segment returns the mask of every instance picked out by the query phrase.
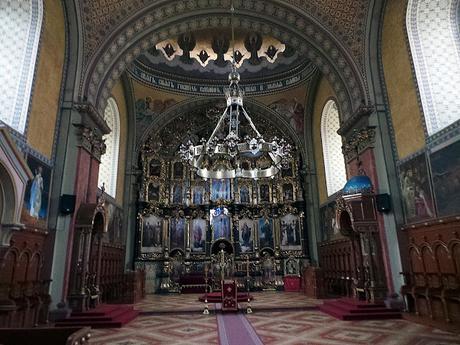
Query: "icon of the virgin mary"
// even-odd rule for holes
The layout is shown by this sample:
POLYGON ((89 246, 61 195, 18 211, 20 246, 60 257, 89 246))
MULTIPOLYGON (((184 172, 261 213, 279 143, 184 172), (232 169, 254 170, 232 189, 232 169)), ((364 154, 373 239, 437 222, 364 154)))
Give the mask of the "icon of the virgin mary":
POLYGON ((35 172, 35 175, 33 179, 30 191, 30 195, 29 206, 30 207, 29 212, 30 215, 35 218, 39 218, 40 208, 41 210, 43 187, 42 167, 39 165, 35 172))

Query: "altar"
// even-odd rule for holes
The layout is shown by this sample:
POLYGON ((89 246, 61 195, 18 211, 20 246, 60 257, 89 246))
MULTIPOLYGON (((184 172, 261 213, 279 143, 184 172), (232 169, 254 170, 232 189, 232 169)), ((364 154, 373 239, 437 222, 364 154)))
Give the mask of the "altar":
POLYGON ((305 220, 305 206, 297 161, 293 160, 273 178, 262 178, 255 180, 246 178, 202 179, 178 158, 165 155, 157 149, 154 141, 147 140, 141 152, 142 172, 140 199, 137 204, 138 218, 138 246, 136 252, 135 267, 146 271, 146 293, 213 293, 222 291, 221 280, 233 279, 238 293, 257 291, 280 291, 285 290, 286 276, 299 278, 309 258, 306 239, 307 227, 305 220), (218 262, 221 249, 225 252, 225 263, 218 262), (205 279, 206 266, 208 271, 205 279))

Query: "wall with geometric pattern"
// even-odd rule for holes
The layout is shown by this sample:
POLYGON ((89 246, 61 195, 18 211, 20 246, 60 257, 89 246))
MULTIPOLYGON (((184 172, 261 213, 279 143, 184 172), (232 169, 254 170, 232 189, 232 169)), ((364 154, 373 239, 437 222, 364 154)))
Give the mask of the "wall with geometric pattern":
POLYGON ((30 96, 34 74, 43 16, 43 0, 9 0, 0 2, 0 119, 20 133, 24 133, 26 127, 30 96))

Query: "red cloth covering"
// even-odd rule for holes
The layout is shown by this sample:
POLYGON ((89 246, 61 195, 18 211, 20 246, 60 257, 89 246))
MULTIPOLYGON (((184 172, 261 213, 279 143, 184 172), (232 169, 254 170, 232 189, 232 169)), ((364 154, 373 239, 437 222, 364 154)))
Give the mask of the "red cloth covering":
POLYGON ((225 280, 223 281, 222 282, 222 311, 237 311, 238 309, 237 294, 237 286, 236 281, 232 280, 225 280))
POLYGON ((296 276, 286 276, 283 278, 284 284, 284 290, 288 292, 299 292, 301 288, 301 282, 300 277, 296 276))

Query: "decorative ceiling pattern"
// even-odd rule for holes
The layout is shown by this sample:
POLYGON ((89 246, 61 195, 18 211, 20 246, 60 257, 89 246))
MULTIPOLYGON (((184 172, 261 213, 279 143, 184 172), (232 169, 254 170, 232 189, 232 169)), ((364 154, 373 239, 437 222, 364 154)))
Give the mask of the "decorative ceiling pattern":
POLYGON ((90 57, 103 42, 106 37, 121 23, 132 14, 139 10, 143 7, 156 1, 148 0, 77 0, 80 4, 80 10, 82 18, 83 39, 84 40, 83 64, 85 67, 90 57))
POLYGON ((284 0, 284 2, 294 5, 302 10, 318 19, 322 25, 340 40, 348 49, 359 65, 364 69, 364 59, 363 59, 365 44, 366 24, 370 0, 332 0, 328 1, 324 0, 284 0))
MULTIPOLYGON (((230 17, 227 10, 231 0, 182 0, 162 1, 158 0, 150 4, 120 24, 99 46, 87 66, 83 66, 80 82, 79 92, 81 97, 86 97, 99 111, 103 111, 113 85, 139 55, 163 40, 188 32, 198 30, 214 30, 230 27, 230 17)), ((342 43, 313 16, 285 1, 235 0, 236 14, 235 20, 237 28, 258 32, 275 38, 288 46, 295 47, 301 55, 310 60, 329 81, 335 91, 341 112, 347 120, 361 105, 361 101, 369 99, 362 70, 342 43)))
MULTIPOLYGON (((319 20, 322 25, 348 47, 352 55, 362 68, 366 20, 370 0, 284 0, 283 2, 293 5, 319 20)), ((157 0, 79 0, 83 24, 84 56, 84 66, 88 62, 89 58, 104 41, 106 37, 129 17, 146 6, 163 1, 157 0)), ((244 7, 245 3, 240 0, 235 0, 235 7, 244 7)), ((178 1, 176 6, 186 6, 183 1, 178 1)), ((267 7, 274 6, 267 1, 267 7)), ((196 2, 201 0, 191 0, 188 2, 196 2)), ((186 5, 190 7, 191 3, 186 5)), ((152 24, 154 19, 152 16, 152 24)))

